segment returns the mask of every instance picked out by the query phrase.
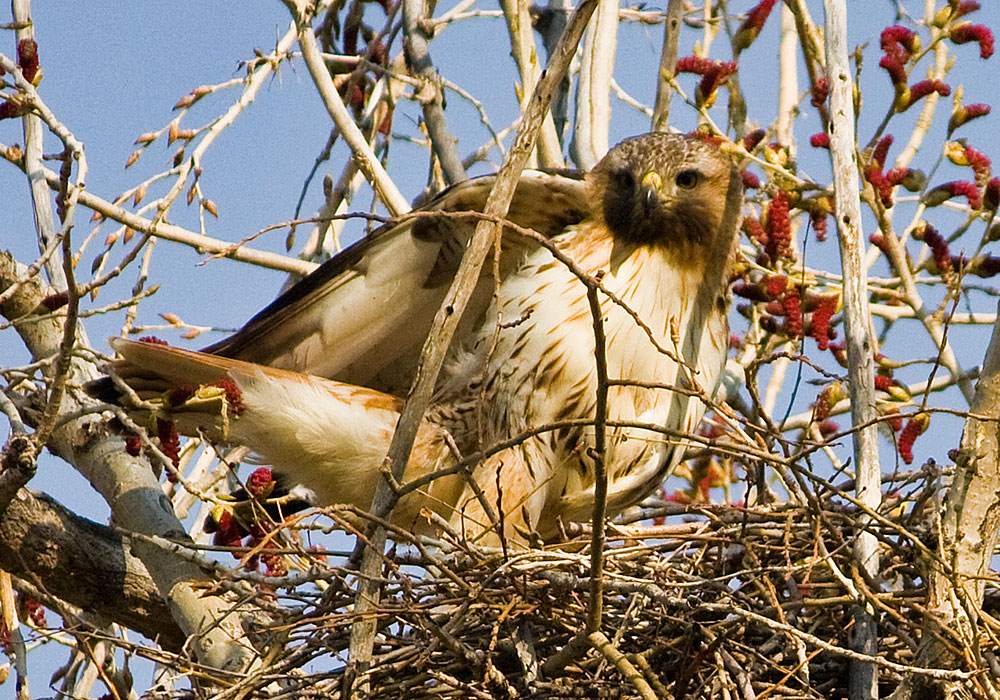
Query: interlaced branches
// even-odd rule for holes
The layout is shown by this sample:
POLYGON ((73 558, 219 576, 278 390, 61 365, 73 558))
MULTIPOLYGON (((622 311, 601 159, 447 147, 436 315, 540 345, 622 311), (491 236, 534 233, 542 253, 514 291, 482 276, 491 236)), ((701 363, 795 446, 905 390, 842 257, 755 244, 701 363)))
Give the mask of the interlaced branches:
MULTIPOLYGON (((9 427, 0 474, 0 601, 15 676, 28 678, 37 648, 54 640, 71 650, 58 690, 77 697, 146 691, 177 698, 193 683, 204 696, 477 697, 585 696, 670 697, 924 697, 927 690, 1000 698, 995 574, 990 567, 997 531, 996 335, 1000 181, 992 172, 991 93, 966 75, 995 51, 986 13, 973 1, 895 3, 874 22, 847 3, 846 29, 831 20, 839 2, 670 2, 664 11, 605 3, 502 4, 287 0, 292 19, 269 50, 254 52, 234 78, 211 66, 190 79, 193 89, 139 135, 118 195, 91 190, 80 130, 52 110, 42 72, 74 74, 34 33, 27 1, 17 0, 0 49, 0 156, 29 186, 22 205, 35 223, 35 260, 0 259, 0 338, 29 359, 0 361, 0 407, 9 427), (608 373, 601 309, 624 304, 553 245, 552 253, 588 290, 596 342, 595 418, 535 425, 503 442, 480 445, 439 472, 408 482, 403 469, 464 304, 501 237, 551 246, 541 235, 503 220, 512 186, 524 164, 589 168, 611 144, 639 130, 688 131, 734 155, 747 193, 738 255, 728 271, 732 297, 730 362, 717 394, 686 365, 677 382, 624 383, 608 373), (372 514, 343 506, 300 512, 294 495, 280 495, 268 471, 244 468, 245 451, 197 440, 181 444, 169 428, 147 435, 122 412, 84 398, 78 385, 98 372, 83 326, 112 315, 126 333, 162 313, 168 331, 194 337, 242 321, 204 303, 207 291, 158 273, 164 241, 300 277, 366 226, 392 218, 476 224, 453 289, 432 332, 392 447, 372 514), (395 500, 442 477, 467 473, 509 447, 568 427, 594 430, 594 523, 567 523, 557 541, 492 550, 470 542, 431 512, 434 537, 418 537, 391 522, 395 500), (298 178, 303 194, 258 234, 232 233, 209 157, 255 102, 280 99, 263 89, 292 67, 307 75, 330 121, 328 141, 298 178), (607 485, 600 477, 606 438, 624 427, 688 448, 687 459, 640 505, 605 523, 607 485), (34 469, 43 446, 78 469, 111 506, 113 527, 67 517, 62 506, 23 487, 47 488, 34 469), (611 390, 662 391, 708 407, 708 420, 685 434, 647 420, 610 421, 602 409, 611 390), (486 161, 501 169, 484 214, 409 211, 415 172, 431 195, 486 161), (269 235, 308 226, 312 229, 299 256, 277 253, 269 235), (142 657, 160 664, 155 688, 137 688, 128 667, 142 657), (181 285, 193 304, 165 309, 154 294, 163 284, 181 285), (487 30, 508 41, 502 55, 481 55, 487 30), (314 189, 323 190, 318 216, 298 212, 314 189), (87 578, 78 587, 55 581, 59 570, 87 578), (168 147, 169 165, 157 170, 149 153, 168 147), (32 528, 53 528, 47 555, 32 528), (488 79, 462 84, 470 62, 488 79), (109 561, 84 563, 74 545, 109 561), (846 252, 832 246, 833 220, 846 252), (369 212, 350 214, 366 194, 369 212), (118 624, 152 638, 137 642, 118 624)), ((625 310, 662 353, 677 359, 674 346, 659 344, 641 313, 625 310)), ((488 517, 501 521, 504 508, 484 502, 488 517)))

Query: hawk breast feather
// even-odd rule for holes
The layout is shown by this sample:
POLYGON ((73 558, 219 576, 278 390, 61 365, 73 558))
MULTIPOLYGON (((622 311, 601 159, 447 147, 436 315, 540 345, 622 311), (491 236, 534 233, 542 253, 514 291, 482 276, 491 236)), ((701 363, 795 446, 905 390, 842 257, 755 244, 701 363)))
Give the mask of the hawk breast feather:
MULTIPOLYGON (((166 414, 186 433, 206 431, 214 437, 249 446, 259 458, 312 489, 321 501, 368 508, 401 406, 430 323, 450 283, 477 220, 454 213, 481 210, 493 182, 489 177, 464 182, 443 192, 415 214, 382 227, 299 282, 230 337, 199 352, 118 339, 111 344, 123 356, 114 369, 146 399, 180 385, 230 382, 239 390, 240 412, 220 421, 218 408, 159 400, 159 418, 166 414)), ((538 231, 582 273, 600 280, 599 301, 606 338, 605 357, 610 380, 605 466, 609 476, 608 509, 612 515, 641 499, 657 486, 684 451, 683 434, 694 431, 719 380, 728 341, 724 279, 738 227, 742 197, 740 178, 729 158, 698 139, 661 133, 631 138, 616 146, 586 177, 528 171, 522 177, 508 217, 518 225, 538 231)), ((549 248, 508 231, 497 266, 487 265, 462 323, 405 472, 404 482, 424 478, 425 485, 403 497, 393 514, 395 523, 418 530, 428 527, 420 510, 434 510, 457 530, 494 542, 500 533, 489 515, 503 512, 503 536, 516 540, 557 535, 561 522, 587 520, 594 498, 595 335, 585 284, 549 248), (463 455, 488 454, 472 467, 473 490, 454 467, 463 455)))

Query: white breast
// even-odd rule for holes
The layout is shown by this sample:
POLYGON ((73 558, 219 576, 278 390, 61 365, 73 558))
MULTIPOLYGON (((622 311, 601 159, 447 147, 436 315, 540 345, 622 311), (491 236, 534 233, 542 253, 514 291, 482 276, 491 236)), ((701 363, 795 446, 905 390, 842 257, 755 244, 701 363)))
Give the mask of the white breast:
MULTIPOLYGON (((573 419, 593 420, 596 394, 595 335, 585 285, 564 265, 543 248, 531 254, 520 271, 504 282, 489 316, 500 323, 486 323, 470 356, 452 366, 452 386, 474 386, 464 399, 478 407, 486 445, 516 436, 525 430, 573 419), (483 387, 476 386, 476 378, 483 378, 483 387)), ((681 371, 673 357, 681 356, 696 372, 692 378, 709 396, 714 391, 724 363, 728 334, 726 319, 716 303, 720 282, 707 282, 702 265, 676 264, 668 249, 636 248, 611 270, 612 240, 589 231, 569 231, 557 243, 591 276, 603 271, 602 285, 632 311, 645 327, 606 294, 600 294, 606 340, 606 360, 609 379, 672 385, 685 384, 690 372, 681 371), (680 329, 676 339, 670 328, 680 329)), ((550 516, 557 512, 566 520, 586 520, 593 503, 594 467, 588 448, 593 447, 594 429, 577 427, 552 430, 528 441, 520 448, 544 494, 532 500, 550 516)), ((618 427, 608 429, 605 462, 610 479, 609 508, 615 513, 645 496, 658 483, 678 443, 657 431, 618 427)), ((616 385, 608 391, 608 421, 647 423, 673 430, 692 431, 704 413, 703 401, 670 390, 616 385)))

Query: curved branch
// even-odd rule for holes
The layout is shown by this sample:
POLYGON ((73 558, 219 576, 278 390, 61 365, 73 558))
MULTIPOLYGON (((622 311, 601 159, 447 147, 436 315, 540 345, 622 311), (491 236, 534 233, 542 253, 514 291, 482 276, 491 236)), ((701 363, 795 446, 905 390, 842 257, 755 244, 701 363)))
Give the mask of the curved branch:
POLYGON ((0 511, 0 568, 29 582, 49 595, 141 633, 170 650, 181 650, 186 636, 171 619, 169 610, 145 567, 119 535, 109 528, 77 516, 47 495, 22 488, 0 511))
MULTIPOLYGON (((501 227, 497 223, 482 221, 477 226, 444 302, 435 317, 421 356, 421 361, 391 442, 384 467, 396 483, 400 481, 422 419, 431 399, 434 385, 457 326, 478 279, 487 255, 492 248, 501 227)), ((582 0, 569 22, 562 38, 533 94, 514 144, 498 174, 484 210, 486 217, 504 217, 521 173, 529 157, 555 90, 569 66, 581 36, 598 0, 582 0)), ((380 598, 380 576, 386 533, 383 527, 376 527, 367 544, 359 540, 359 547, 365 548, 360 570, 355 610, 360 620, 352 627, 349 664, 345 679, 344 697, 354 697, 348 689, 354 678, 364 671, 371 659, 378 619, 371 613, 377 608, 380 598)), ((395 504, 396 495, 388 479, 378 484, 370 511, 378 517, 386 517, 395 504)))

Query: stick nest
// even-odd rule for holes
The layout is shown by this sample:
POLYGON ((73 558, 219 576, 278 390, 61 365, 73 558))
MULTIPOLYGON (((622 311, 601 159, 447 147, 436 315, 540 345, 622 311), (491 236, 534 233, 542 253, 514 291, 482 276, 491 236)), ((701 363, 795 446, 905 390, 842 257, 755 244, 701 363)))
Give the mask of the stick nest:
MULTIPOLYGON (((651 697, 680 698, 846 698, 855 615, 864 605, 873 611, 879 625, 878 670, 883 692, 890 693, 914 661, 915 640, 920 639, 926 570, 935 547, 930 500, 919 497, 933 487, 928 484, 874 520, 843 499, 814 497, 806 506, 683 506, 662 502, 609 526, 603 578, 603 644, 586 635, 590 579, 589 535, 583 527, 559 545, 520 551, 482 551, 457 539, 397 545, 384 559, 384 584, 374 656, 365 669, 346 665, 355 597, 349 568, 327 568, 312 594, 303 586, 281 591, 271 620, 259 630, 278 653, 258 680, 260 688, 279 679, 294 697, 341 697, 345 675, 368 685, 377 698, 502 698, 651 697), (881 543, 883 581, 866 581, 852 554, 853 534, 864 516, 881 543)), ((980 638, 977 658, 991 659, 996 645, 988 632, 980 638)))

